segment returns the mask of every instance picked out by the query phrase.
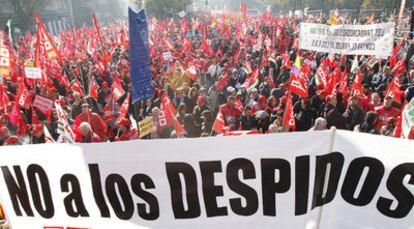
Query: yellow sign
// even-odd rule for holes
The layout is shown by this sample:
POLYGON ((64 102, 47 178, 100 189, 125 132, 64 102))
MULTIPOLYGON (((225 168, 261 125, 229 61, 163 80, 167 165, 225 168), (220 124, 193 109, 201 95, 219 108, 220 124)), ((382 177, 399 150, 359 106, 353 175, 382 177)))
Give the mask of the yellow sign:
POLYGON ((138 123, 139 126, 140 138, 142 138, 150 134, 154 131, 153 123, 153 119, 151 115, 150 117, 148 117, 138 123))

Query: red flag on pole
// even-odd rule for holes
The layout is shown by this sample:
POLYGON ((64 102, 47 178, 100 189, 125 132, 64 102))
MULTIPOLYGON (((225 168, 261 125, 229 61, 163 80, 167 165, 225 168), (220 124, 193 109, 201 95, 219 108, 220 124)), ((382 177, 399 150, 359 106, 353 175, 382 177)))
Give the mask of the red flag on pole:
POLYGON ((283 124, 284 129, 288 129, 293 131, 296 130, 295 118, 294 115, 293 108, 293 104, 292 99, 290 91, 287 96, 287 100, 286 102, 284 115, 283 124))
POLYGON ((128 93, 126 98, 120 108, 119 113, 120 113, 118 118, 115 123, 116 125, 120 125, 121 120, 123 120, 126 116, 126 115, 128 112, 129 106, 130 94, 128 93))
POLYGON ((161 109, 163 110, 167 123, 167 125, 173 125, 173 126, 175 129, 177 134, 181 136, 185 135, 186 132, 184 128, 175 117, 175 115, 176 111, 174 106, 170 100, 166 92, 165 91, 162 95, 161 102, 161 109))
POLYGON ((363 96, 362 89, 362 81, 361 76, 360 69, 358 69, 356 74, 354 78, 354 81, 352 85, 352 95, 355 96, 361 97, 363 96))
POLYGON ((96 81, 94 77, 92 77, 90 85, 90 88, 89 95, 96 100, 98 99, 98 94, 99 86, 96 81))
POLYGON ((220 109, 220 111, 218 113, 215 121, 212 128, 216 133, 221 134, 225 132, 224 129, 225 131, 225 123, 223 114, 220 109))
MULTIPOLYGON (((56 58, 60 61, 61 61, 61 57, 57 48, 52 39, 46 30, 40 18, 38 12, 37 14, 36 12, 35 17, 38 27, 38 33, 37 38, 38 38, 37 42, 43 44, 47 58, 51 59, 56 58)), ((38 54, 38 50, 36 50, 36 54, 38 54)))
POLYGON ((4 36, 1 30, 0 33, 0 74, 4 77, 5 77, 10 75, 11 65, 11 59, 10 50, 9 48, 4 41, 4 36))
POLYGON ((106 54, 105 49, 101 34, 100 28, 95 14, 93 12, 92 16, 93 22, 95 28, 96 34, 97 32, 98 37, 97 37, 101 47, 102 54, 105 58, 106 54))
POLYGON ((111 94, 112 96, 115 100, 119 100, 125 93, 125 90, 124 90, 122 85, 120 81, 118 76, 116 74, 115 80, 112 86, 111 94))
POLYGON ((385 97, 391 97, 396 103, 401 104, 402 100, 402 96, 403 94, 400 89, 400 84, 399 77, 396 73, 394 77, 394 78, 390 84, 389 85, 385 93, 385 97))

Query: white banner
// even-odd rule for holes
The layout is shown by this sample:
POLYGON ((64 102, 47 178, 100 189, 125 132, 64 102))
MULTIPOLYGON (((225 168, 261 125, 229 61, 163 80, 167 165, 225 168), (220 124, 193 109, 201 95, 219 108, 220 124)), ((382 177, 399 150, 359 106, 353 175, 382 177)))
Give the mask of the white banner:
POLYGON ((26 67, 24 68, 25 72, 26 78, 31 79, 41 79, 42 77, 42 73, 40 68, 32 67, 26 67))
POLYGON ((384 58, 389 57, 392 53, 394 43, 395 25, 394 23, 389 23, 365 25, 341 25, 331 26, 323 24, 305 23, 300 23, 299 48, 301 49, 321 52, 350 55, 373 55, 384 58))
POLYGON ((224 228, 350 229, 385 228, 413 229, 414 177, 414 142, 410 141, 341 131, 335 132, 325 131, 287 134, 261 135, 191 139, 136 141, 117 143, 66 145, 53 144, 0 147, 0 200, 13 229, 78 228, 100 229, 111 228, 131 229, 136 228, 224 228))

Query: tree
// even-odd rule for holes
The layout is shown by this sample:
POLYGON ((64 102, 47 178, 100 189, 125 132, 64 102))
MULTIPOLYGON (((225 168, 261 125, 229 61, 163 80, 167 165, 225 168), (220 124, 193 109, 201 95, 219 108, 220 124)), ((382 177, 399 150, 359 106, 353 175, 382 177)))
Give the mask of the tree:
POLYGON ((34 13, 39 10, 46 5, 46 0, 17 0, 16 3, 16 9, 17 9, 16 13, 18 17, 17 17, 15 22, 18 27, 24 32, 28 31, 33 27, 34 23, 34 13))
POLYGON ((180 12, 187 9, 186 8, 194 1, 190 0, 167 0, 169 1, 161 0, 149 0, 145 1, 145 7, 148 12, 149 15, 161 18, 171 17, 176 15, 180 12))

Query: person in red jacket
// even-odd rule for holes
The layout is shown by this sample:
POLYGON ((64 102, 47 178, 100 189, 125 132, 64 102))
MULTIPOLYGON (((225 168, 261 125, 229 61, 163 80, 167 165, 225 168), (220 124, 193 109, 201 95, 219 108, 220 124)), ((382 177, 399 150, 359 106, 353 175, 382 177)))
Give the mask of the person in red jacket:
POLYGON ((115 139, 115 141, 127 141, 131 140, 138 139, 139 135, 139 134, 136 129, 131 128, 131 122, 126 118, 124 118, 120 120, 119 124, 119 128, 118 133, 115 139))
POLYGON ((81 122, 87 122, 91 125, 92 131, 98 135, 101 139, 105 139, 107 136, 107 129, 108 129, 107 125, 103 119, 97 114, 92 112, 88 103, 84 103, 82 106, 82 111, 76 118, 74 124, 75 127, 80 127, 81 122))
POLYGON ((237 119, 238 121, 242 113, 242 111, 236 108, 234 102, 235 104, 235 98, 233 95, 229 95, 227 99, 227 103, 220 106, 219 110, 222 114, 225 122, 225 126, 229 127, 230 130, 237 130, 238 128, 238 124, 237 119))
POLYGON ((401 113, 402 112, 398 109, 392 106, 392 98, 389 96, 387 96, 384 100, 383 106, 377 107, 375 111, 378 116, 378 120, 376 124, 376 128, 380 130, 382 126, 387 124, 387 120, 392 117, 396 119, 401 113))

